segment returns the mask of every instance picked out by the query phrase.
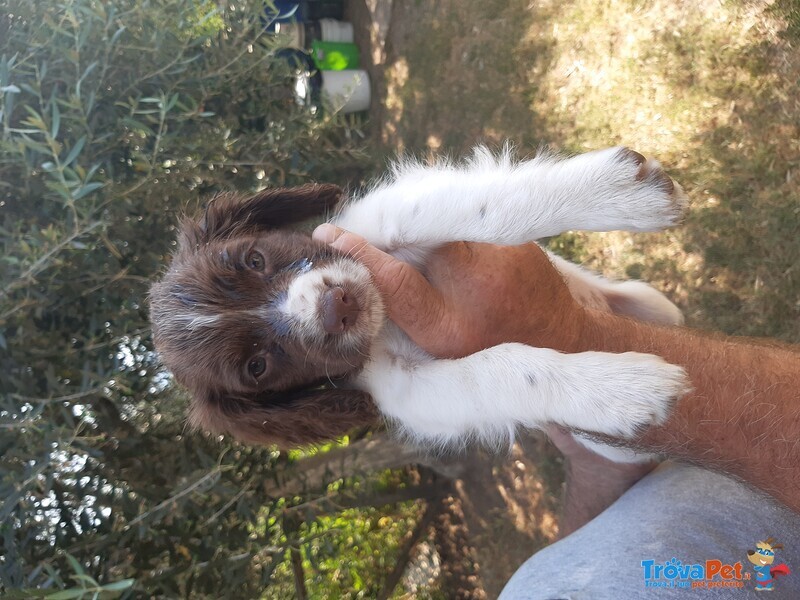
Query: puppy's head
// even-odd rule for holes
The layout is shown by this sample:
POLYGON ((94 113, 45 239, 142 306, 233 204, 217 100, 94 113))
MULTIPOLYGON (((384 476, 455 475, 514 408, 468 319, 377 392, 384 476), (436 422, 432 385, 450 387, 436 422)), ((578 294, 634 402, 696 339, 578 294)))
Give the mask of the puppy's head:
POLYGON ((189 418, 193 426, 220 433, 229 433, 242 441, 293 446, 320 441, 341 435, 356 425, 366 425, 377 419, 377 412, 368 394, 336 386, 359 371, 384 320, 383 306, 368 271, 359 263, 302 234, 280 228, 332 209, 341 196, 340 188, 330 185, 308 185, 297 188, 266 190, 248 198, 226 193, 212 200, 200 220, 187 219, 181 225, 177 251, 165 276, 151 287, 150 306, 155 345, 165 365, 193 395, 189 418))

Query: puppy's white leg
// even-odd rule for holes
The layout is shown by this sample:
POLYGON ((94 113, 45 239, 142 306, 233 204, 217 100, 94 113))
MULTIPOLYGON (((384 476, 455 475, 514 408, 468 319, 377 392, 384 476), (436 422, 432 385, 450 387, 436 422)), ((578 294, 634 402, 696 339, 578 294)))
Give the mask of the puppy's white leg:
POLYGON ((511 343, 496 346, 461 359, 413 363, 381 354, 365 368, 357 384, 371 393, 385 415, 398 423, 405 432, 428 446, 459 444, 472 437, 494 444, 510 441, 516 426, 535 428, 551 422, 567 427, 628 438, 646 426, 662 423, 668 418, 673 402, 688 390, 685 371, 652 355, 634 353, 616 354, 593 352, 562 354, 552 350, 511 343))
MULTIPOLYGON (((554 265, 563 276, 574 298, 581 304, 587 307, 632 317, 641 320, 668 325, 683 325, 684 319, 680 310, 661 293, 643 282, 635 281, 614 282, 606 279, 548 252, 554 265)), ((622 463, 643 463, 657 459, 657 455, 609 445, 576 432, 575 439, 590 450, 612 461, 622 463)))
POLYGON ((478 148, 473 158, 462 166, 400 164, 392 179, 346 207, 334 221, 340 226, 358 233, 375 245, 390 250, 406 246, 429 247, 452 241, 488 242, 515 245, 574 229, 597 231, 618 230, 651 231, 674 225, 681 217, 686 200, 681 188, 664 173, 659 164, 625 148, 619 147, 580 155, 564 160, 543 156, 516 164, 508 152, 496 158, 486 148, 478 148))

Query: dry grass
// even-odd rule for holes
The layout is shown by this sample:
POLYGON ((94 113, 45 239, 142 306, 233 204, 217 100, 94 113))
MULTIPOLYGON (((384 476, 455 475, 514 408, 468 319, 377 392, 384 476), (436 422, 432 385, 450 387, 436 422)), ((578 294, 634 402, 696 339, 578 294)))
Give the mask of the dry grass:
POLYGON ((692 201, 686 226, 661 235, 569 234, 551 242, 556 249, 612 276, 645 278, 670 294, 685 309, 691 325, 737 334, 773 336, 800 342, 800 119, 800 57, 792 25, 797 18, 798 2, 783 0, 774 8, 767 2, 715 2, 551 0, 536 3, 490 0, 396 3, 387 44, 383 111, 378 117, 382 142, 387 150, 463 152, 478 140, 496 143, 509 138, 530 152, 544 142, 572 152, 622 143, 659 158, 688 191, 692 201))
POLYGON ((610 274, 645 278, 668 292, 685 308, 691 324, 737 334, 777 336, 800 342, 800 195, 795 171, 800 160, 798 82, 800 64, 791 42, 778 36, 784 23, 762 3, 742 5, 713 2, 610 2, 603 5, 584 1, 571 3, 548 28, 559 50, 547 73, 540 77, 534 108, 546 116, 552 136, 575 151, 621 143, 660 157, 687 189, 692 201, 686 225, 664 235, 635 237, 620 233, 592 236, 576 234, 571 242, 581 247, 581 259, 610 274))

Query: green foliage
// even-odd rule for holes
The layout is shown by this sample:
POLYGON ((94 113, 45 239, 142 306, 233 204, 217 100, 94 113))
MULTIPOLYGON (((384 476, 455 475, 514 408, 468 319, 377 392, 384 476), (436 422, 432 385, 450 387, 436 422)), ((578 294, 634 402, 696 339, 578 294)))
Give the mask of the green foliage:
POLYGON ((271 42, 261 33, 260 1, 237 1, 223 10, 212 0, 66 0, 59 2, 0 0, 0 421, 0 590, 55 598, 125 596, 257 597, 292 542, 281 529, 280 503, 274 505, 261 488, 277 463, 289 460, 265 449, 233 448, 226 452, 215 440, 183 435, 183 405, 153 356, 147 321, 146 293, 150 280, 166 263, 178 213, 194 209, 214 190, 300 183, 311 179, 343 182, 358 175, 354 125, 337 118, 323 118, 297 106, 287 82, 288 70, 275 60, 271 42))
POLYGON ((344 511, 336 515, 323 517, 303 527, 303 535, 309 540, 304 549, 304 565, 306 572, 315 574, 307 583, 310 597, 345 597, 350 593, 353 597, 366 599, 378 597, 381 581, 375 574, 388 572, 395 563, 400 540, 404 534, 412 529, 418 516, 418 508, 412 504, 401 508, 391 515, 384 510, 374 508, 344 511), (336 537, 322 534, 333 531, 338 535, 350 550, 348 554, 351 562, 343 564, 336 537))

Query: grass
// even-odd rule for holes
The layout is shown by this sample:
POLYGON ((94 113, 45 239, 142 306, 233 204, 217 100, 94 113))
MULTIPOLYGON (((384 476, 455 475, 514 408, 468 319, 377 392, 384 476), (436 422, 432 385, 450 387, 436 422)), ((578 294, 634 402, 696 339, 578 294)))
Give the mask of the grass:
POLYGON ((535 3, 468 0, 424 1, 396 8, 387 46, 385 108, 379 122, 383 147, 422 154, 436 152, 463 153, 478 140, 495 144, 510 138, 527 152, 547 143, 572 153, 621 143, 660 159, 692 199, 685 226, 657 235, 570 233, 550 242, 555 249, 611 276, 644 278, 669 294, 685 311, 689 325, 738 335, 767 336, 800 343, 800 51, 800 4, 795 0, 740 2, 549 0, 535 3))

